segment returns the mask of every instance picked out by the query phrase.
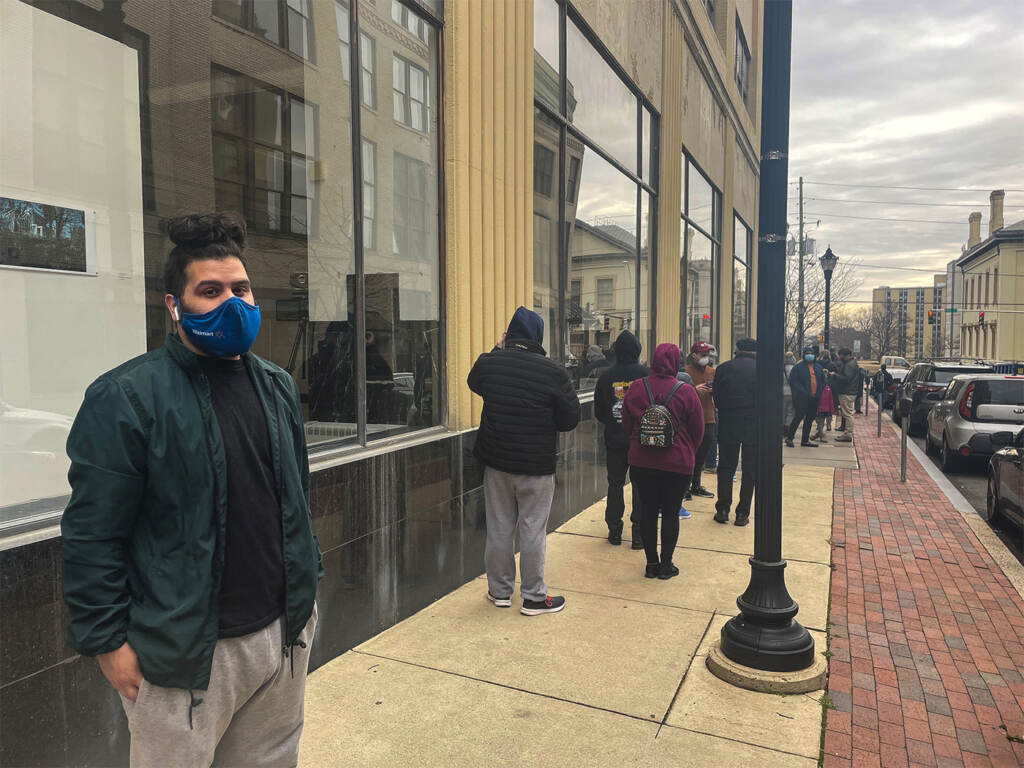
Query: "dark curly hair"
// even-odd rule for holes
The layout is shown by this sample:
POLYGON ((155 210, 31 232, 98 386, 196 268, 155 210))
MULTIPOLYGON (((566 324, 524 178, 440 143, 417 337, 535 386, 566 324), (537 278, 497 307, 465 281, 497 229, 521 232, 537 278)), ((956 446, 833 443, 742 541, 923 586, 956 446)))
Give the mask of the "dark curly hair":
POLYGON ((244 254, 246 239, 246 225, 242 216, 234 212, 190 213, 167 220, 167 235, 175 245, 168 257, 164 275, 166 292, 179 298, 185 289, 187 268, 193 261, 210 259, 221 260, 232 257, 237 258, 245 265, 244 254))

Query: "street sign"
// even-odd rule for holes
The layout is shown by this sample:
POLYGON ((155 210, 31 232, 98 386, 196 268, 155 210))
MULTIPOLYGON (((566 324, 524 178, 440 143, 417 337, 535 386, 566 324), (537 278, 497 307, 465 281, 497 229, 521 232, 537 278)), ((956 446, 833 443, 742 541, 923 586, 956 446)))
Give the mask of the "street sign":
POLYGON ((948 307, 943 310, 947 313, 954 313, 958 312, 958 308, 954 307, 948 307))
POLYGON ((855 354, 860 354, 861 348, 861 340, 856 338, 853 342, 853 350, 855 354))

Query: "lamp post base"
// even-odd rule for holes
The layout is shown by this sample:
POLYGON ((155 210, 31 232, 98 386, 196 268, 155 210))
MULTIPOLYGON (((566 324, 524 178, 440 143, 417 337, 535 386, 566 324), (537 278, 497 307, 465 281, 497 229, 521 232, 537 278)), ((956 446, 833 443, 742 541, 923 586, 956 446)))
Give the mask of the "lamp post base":
POLYGON ((792 694, 807 693, 824 688, 827 672, 827 663, 824 657, 818 654, 808 668, 790 672, 778 672, 761 670, 738 664, 724 655, 719 644, 715 643, 710 649, 706 658, 706 667, 719 679, 738 687, 759 692, 781 694, 792 694))
POLYGON ((799 607, 786 590, 784 575, 785 561, 770 563, 760 561, 750 557, 751 577, 747 590, 736 600, 741 613, 729 620, 722 629, 720 648, 725 657, 742 666, 773 672, 790 672, 806 669, 813 666, 815 643, 809 632, 794 619, 799 607))

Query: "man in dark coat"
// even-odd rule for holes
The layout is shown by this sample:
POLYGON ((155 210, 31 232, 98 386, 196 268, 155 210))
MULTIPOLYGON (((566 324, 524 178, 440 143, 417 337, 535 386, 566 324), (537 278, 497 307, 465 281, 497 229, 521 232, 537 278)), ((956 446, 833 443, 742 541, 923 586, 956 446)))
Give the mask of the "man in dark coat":
POLYGON ((719 460, 717 472, 718 483, 715 522, 728 523, 734 480, 741 452, 743 467, 739 500, 736 507, 735 525, 744 527, 748 522, 756 479, 757 435, 755 402, 756 380, 756 339, 745 338, 738 341, 734 358, 719 367, 714 381, 712 394, 719 416, 719 460))
MULTIPOLYGON (((624 506, 624 487, 628 470, 629 435, 624 432, 621 425, 621 413, 622 405, 631 383, 649 375, 649 368, 639 363, 641 344, 629 330, 621 332, 614 345, 616 362, 614 366, 605 370, 598 379, 594 396, 594 407, 596 419, 605 425, 606 460, 608 485, 605 519, 608 526, 608 540, 610 544, 620 545, 622 540, 624 506)), ((630 518, 632 529, 632 548, 639 550, 644 548, 641 531, 641 513, 638 495, 634 485, 632 491, 632 507, 630 518)))
POLYGON ((854 427, 853 420, 855 399, 858 389, 862 387, 862 375, 850 349, 844 347, 839 350, 839 370, 833 374, 830 381, 833 393, 838 395, 843 421, 843 434, 836 438, 836 442, 852 442, 854 427))
POLYGON ((547 357, 543 345, 544 320, 536 313, 519 306, 505 334, 493 350, 478 357, 468 377, 468 387, 485 401, 473 453, 485 467, 484 486, 487 528, 485 564, 488 580, 488 599, 498 607, 510 607, 516 572, 513 542, 517 529, 519 535, 522 614, 531 616, 563 610, 565 598, 548 595, 544 577, 547 525, 555 487, 557 433, 574 430, 580 419, 579 399, 565 368, 547 357))
POLYGON ((793 447, 793 440, 798 427, 803 420, 803 428, 801 442, 802 447, 819 447, 810 441, 810 430, 816 418, 819 402, 826 382, 823 368, 815 359, 814 348, 806 347, 803 351, 803 360, 794 367, 790 373, 789 378, 793 399, 795 414, 784 443, 789 447, 793 447))

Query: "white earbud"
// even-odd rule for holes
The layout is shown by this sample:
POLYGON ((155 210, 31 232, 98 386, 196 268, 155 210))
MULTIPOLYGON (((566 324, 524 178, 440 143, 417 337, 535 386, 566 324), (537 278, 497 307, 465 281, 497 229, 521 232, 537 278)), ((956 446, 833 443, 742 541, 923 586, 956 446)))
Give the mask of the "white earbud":
POLYGON ((180 322, 181 320, 181 316, 180 309, 178 305, 176 298, 175 301, 175 307, 174 305, 172 316, 175 321, 180 322))

